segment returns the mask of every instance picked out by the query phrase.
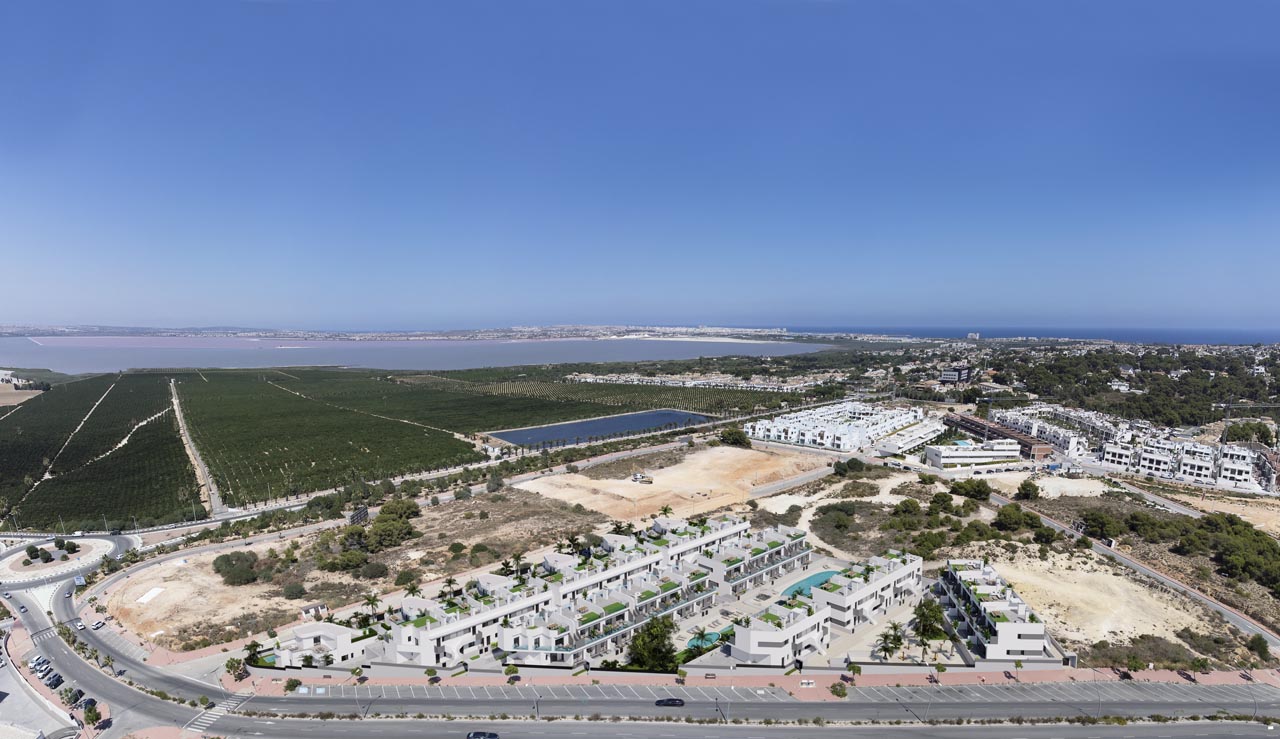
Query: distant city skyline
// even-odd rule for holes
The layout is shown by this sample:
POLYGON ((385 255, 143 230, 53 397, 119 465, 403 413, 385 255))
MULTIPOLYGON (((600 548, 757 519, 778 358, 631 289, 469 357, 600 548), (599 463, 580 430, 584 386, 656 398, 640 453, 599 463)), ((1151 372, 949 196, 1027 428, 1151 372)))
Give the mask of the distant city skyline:
POLYGON ((43 2, 0 4, 0 27, 14 29, 0 50, 0 238, 8 268, 0 300, 0 323, 45 325, 252 326, 317 330, 434 330, 557 324, 933 327, 1217 328, 1265 331, 1280 325, 1274 257, 1280 238, 1280 97, 1270 92, 1280 75, 1280 6, 1270 2, 910 3, 735 1, 553 4, 416 3, 284 2, 187 5, 143 0, 66 10, 43 2))

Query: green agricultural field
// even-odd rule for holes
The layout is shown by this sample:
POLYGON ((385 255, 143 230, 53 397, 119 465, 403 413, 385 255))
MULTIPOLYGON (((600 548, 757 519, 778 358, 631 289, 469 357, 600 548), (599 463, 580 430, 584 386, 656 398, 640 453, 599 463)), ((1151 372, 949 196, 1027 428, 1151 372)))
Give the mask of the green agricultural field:
POLYGON ((126 374, 114 379, 111 389, 97 406, 54 461, 51 471, 57 475, 69 473, 112 450, 140 423, 171 407, 167 376, 156 374, 126 374))
POLYGON ((504 397, 469 383, 416 383, 398 382, 383 376, 337 372, 289 371, 298 380, 280 379, 279 384, 309 397, 356 410, 419 423, 432 427, 460 433, 470 433, 591 418, 617 413, 618 409, 604 404, 570 399, 540 398, 515 395, 504 397))
POLYGON ((296 371, 203 372, 206 381, 190 374, 178 385, 184 411, 196 445, 229 504, 333 487, 354 479, 376 479, 448 467, 483 459, 470 444, 442 431, 339 407, 323 400, 301 397, 282 382, 297 375, 296 371))
MULTIPOLYGON (((609 408, 603 415, 634 410, 668 408, 710 415, 726 415, 781 407, 782 402, 796 403, 800 398, 796 395, 747 390, 606 383, 582 383, 522 380, 475 383, 441 376, 414 375, 398 378, 400 383, 419 384, 459 394, 465 393, 528 399, 545 402, 602 405, 609 408)), ((487 430, 509 428, 513 426, 489 426, 487 430)))
POLYGON ((113 377, 103 376, 59 385, 23 403, 15 409, 5 409, 6 416, 0 423, 0 500, 0 510, 16 505, 37 480, 42 478, 50 463, 89 410, 112 383, 113 377))
POLYGON ((176 420, 170 411, 136 429, 127 443, 104 456, 70 471, 39 483, 27 496, 20 509, 23 526, 52 529, 61 524, 68 530, 100 528, 105 519, 111 527, 131 527, 135 516, 141 526, 202 518, 207 515, 199 500, 198 485, 178 432, 176 420))

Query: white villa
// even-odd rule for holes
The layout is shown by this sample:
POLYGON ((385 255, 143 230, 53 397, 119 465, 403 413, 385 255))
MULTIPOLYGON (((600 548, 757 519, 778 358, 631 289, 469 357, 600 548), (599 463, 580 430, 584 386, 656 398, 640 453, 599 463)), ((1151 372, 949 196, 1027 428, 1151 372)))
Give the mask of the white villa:
POLYGON ((748 423, 743 427, 746 434, 755 439, 831 449, 835 451, 852 452, 863 450, 877 440, 924 420, 924 412, 918 408, 899 408, 873 405, 854 401, 848 401, 748 423))
POLYGON ((852 632, 863 625, 876 623, 876 616, 899 604, 918 601, 922 594, 922 560, 919 556, 892 551, 883 556, 871 558, 867 563, 855 565, 833 574, 823 582, 797 589, 784 604, 773 604, 751 617, 746 625, 735 626, 729 652, 734 659, 749 664, 786 666, 808 654, 827 651, 834 630, 852 632))
POLYGON ((583 555, 551 553, 522 577, 482 575, 468 588, 439 599, 404 598, 386 653, 396 662, 432 667, 454 667, 496 647, 504 651, 507 662, 532 665, 573 665, 625 648, 633 631, 655 617, 668 615, 681 618, 709 611, 718 596, 741 592, 804 566, 812 556, 803 531, 785 526, 752 532, 746 520, 723 514, 700 524, 673 518, 657 518, 650 529, 635 536, 606 534, 600 546, 583 555))

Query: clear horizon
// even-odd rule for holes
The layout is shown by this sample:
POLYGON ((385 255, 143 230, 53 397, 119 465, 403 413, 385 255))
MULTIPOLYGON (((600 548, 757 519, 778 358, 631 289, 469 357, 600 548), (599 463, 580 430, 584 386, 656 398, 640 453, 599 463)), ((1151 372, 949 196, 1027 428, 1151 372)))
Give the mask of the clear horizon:
POLYGON ((0 27, 23 29, 6 37, 0 63, 0 236, 11 266, 0 315, 10 325, 259 326, 313 330, 434 330, 557 324, 915 327, 1220 328, 1267 331, 1280 324, 1270 260, 1280 233, 1280 96, 1265 94, 1280 76, 1279 5, 1261 1, 1090 3, 1059 7, 1010 2, 950 4, 752 1, 618 5, 580 1, 492 8, 483 3, 385 3, 375 15, 356 3, 248 2, 184 6, 145 0, 65 11, 45 3, 0 5, 0 27))

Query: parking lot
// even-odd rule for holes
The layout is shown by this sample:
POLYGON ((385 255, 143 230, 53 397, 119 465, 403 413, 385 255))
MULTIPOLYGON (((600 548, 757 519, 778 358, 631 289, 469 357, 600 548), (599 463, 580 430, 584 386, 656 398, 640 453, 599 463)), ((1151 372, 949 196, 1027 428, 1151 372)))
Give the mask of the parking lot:
POLYGON ((479 686, 364 685, 338 685, 334 686, 301 686, 296 694, 329 697, 369 699, 374 698, 440 700, 532 700, 536 699, 589 701, 598 700, 650 701, 668 697, 682 698, 688 701, 771 702, 787 702, 796 700, 785 691, 777 688, 648 686, 640 685, 479 686))
POLYGON ((94 636, 103 643, 112 653, 121 654, 135 661, 144 661, 149 653, 141 647, 125 638, 108 626, 94 632, 94 636))

